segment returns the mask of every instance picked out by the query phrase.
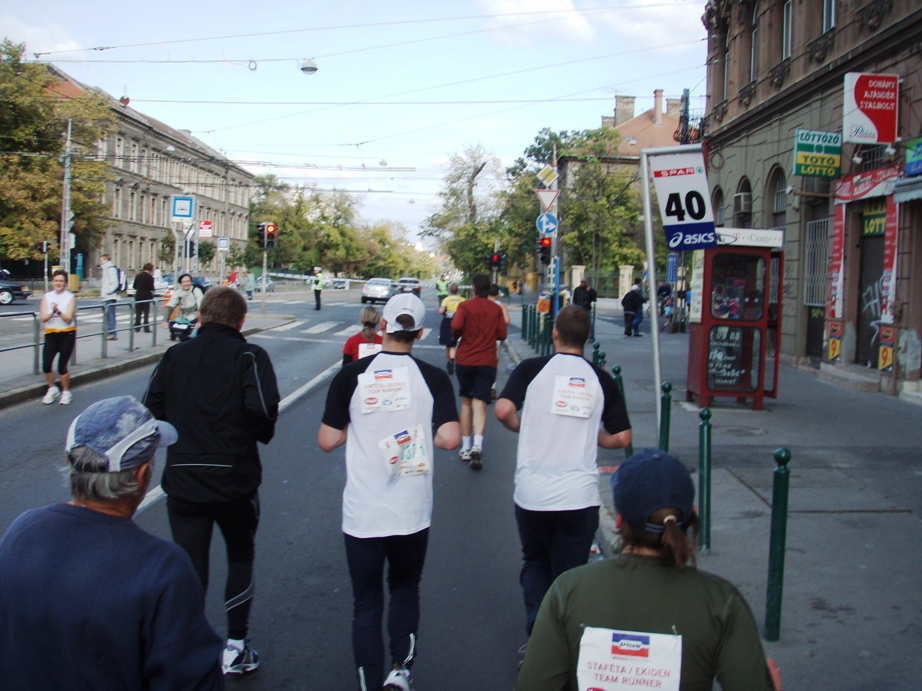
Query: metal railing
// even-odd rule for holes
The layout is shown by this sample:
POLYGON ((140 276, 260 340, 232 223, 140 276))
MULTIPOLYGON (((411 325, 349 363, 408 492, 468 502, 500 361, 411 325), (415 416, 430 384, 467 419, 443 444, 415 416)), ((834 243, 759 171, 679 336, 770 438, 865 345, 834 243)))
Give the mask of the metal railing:
MULTIPOLYGON (((77 329, 76 343, 70 360, 71 364, 78 364, 78 349, 77 344, 82 339, 100 338, 100 358, 108 358, 108 345, 107 314, 108 304, 96 305, 77 307, 74 322, 77 329), (101 313, 100 330, 86 333, 80 329, 80 313, 88 314, 94 312, 101 313)), ((116 323, 115 334, 128 333, 128 352, 136 350, 135 339, 136 329, 144 328, 143 323, 135 328, 136 306, 143 303, 150 303, 151 317, 149 323, 151 346, 157 346, 157 327, 161 323, 158 308, 161 298, 147 301, 118 301, 112 307, 115 311, 116 323), (128 313, 128 319, 119 325, 119 311, 128 313)), ((38 311, 0 313, 0 318, 32 317, 32 335, 31 342, 0 348, 0 353, 28 349, 33 349, 33 374, 40 374, 41 350, 44 344, 44 332, 41 326, 40 315, 38 311)))

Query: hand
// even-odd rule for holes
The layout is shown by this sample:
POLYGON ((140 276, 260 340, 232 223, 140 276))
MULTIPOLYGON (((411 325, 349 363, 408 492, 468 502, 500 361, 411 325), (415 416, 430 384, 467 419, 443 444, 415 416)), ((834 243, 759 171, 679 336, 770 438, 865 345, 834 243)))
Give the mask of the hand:
POLYGON ((168 327, 168 323, 167 321, 163 321, 161 325, 162 328, 166 328, 168 327))

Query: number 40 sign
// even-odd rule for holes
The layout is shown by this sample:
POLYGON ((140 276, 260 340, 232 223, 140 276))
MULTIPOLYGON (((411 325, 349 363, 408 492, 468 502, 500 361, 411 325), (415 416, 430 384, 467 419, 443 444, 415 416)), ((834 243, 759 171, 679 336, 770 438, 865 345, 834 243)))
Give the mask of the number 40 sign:
POLYGON ((663 224, 669 247, 672 251, 685 251, 717 247, 717 242, 713 214, 709 200, 709 192, 702 152, 685 153, 650 156, 650 167, 653 173, 654 183, 663 224))

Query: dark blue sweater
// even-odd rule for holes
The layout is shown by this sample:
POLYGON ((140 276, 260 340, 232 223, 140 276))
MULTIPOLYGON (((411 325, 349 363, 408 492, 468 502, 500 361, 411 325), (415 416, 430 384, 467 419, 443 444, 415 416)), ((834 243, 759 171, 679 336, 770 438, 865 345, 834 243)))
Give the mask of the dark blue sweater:
POLYGON ((22 689, 224 689, 219 661, 223 642, 205 620, 203 592, 188 557, 179 547, 142 531, 133 521, 66 504, 30 510, 16 518, 0 541, 0 689, 7 691, 22 689))

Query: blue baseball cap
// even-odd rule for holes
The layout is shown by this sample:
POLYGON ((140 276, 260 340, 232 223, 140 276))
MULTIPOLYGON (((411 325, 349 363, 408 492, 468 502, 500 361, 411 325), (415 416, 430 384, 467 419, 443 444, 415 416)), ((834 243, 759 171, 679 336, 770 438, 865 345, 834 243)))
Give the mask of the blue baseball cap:
POLYGON ((74 419, 68 431, 65 452, 69 454, 76 447, 88 447, 107 460, 105 471, 96 467, 86 470, 115 473, 137 467, 150 460, 156 449, 170 445, 178 441, 178 433, 170 423, 156 420, 147 408, 132 396, 122 396, 102 400, 88 407, 74 419))
POLYGON ((695 489, 689 472, 678 458, 666 452, 653 448, 643 448, 622 463, 611 479, 615 509, 629 525, 635 528, 642 527, 649 532, 662 533, 665 526, 648 521, 651 515, 664 508, 676 508, 680 513, 678 524, 684 526, 692 515, 694 503, 695 489))

